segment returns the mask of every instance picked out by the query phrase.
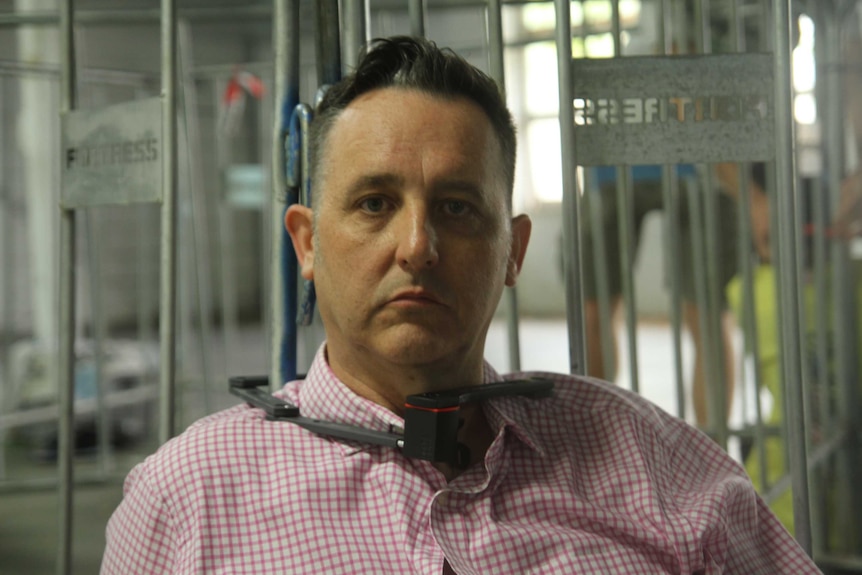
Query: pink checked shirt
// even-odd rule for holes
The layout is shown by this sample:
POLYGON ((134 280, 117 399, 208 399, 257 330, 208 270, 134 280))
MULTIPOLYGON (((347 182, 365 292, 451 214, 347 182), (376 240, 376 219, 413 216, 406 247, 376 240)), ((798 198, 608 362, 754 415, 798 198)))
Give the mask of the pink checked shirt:
MULTIPOLYGON (((290 423, 265 421, 262 411, 241 405, 202 419, 135 468, 125 483, 125 498, 109 522, 102 574, 338 574, 441 574, 445 559, 458 574, 525 574, 529 573, 801 575, 820 572, 759 499, 741 467, 704 435, 633 394, 598 381, 543 373, 556 381, 555 396, 547 399, 501 398, 485 403, 486 416, 496 435, 482 465, 476 464, 449 483, 429 462, 405 459, 398 450, 323 438, 290 423)), ((404 425, 401 417, 353 393, 333 375, 321 350, 304 381, 289 382, 278 394, 300 407, 304 415, 384 430, 404 425)), ((486 365, 485 381, 503 379, 486 365)))

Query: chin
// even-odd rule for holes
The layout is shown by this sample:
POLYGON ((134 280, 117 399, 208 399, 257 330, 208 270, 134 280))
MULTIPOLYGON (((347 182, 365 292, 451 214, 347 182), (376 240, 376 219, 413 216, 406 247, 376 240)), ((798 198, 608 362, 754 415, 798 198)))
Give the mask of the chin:
POLYGON ((411 330, 399 330, 395 333, 388 334, 385 340, 375 347, 393 363, 407 366, 411 365, 416 366, 432 364, 450 357, 460 348, 459 343, 450 334, 432 333, 427 330, 413 329, 411 330))

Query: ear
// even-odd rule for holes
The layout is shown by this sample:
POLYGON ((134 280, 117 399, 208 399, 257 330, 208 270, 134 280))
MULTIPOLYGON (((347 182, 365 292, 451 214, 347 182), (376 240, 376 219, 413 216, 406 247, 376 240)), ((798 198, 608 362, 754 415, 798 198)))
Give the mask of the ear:
POLYGON ((507 269, 506 280, 505 284, 510 287, 514 287, 521 269, 531 234, 532 224, 528 215, 521 215, 513 218, 511 226, 511 247, 507 269))
POLYGON ((284 222, 286 229, 290 236, 300 267, 302 277, 307 280, 313 280, 314 249, 313 232, 313 213, 310 208, 297 204, 293 204, 287 209, 284 222))

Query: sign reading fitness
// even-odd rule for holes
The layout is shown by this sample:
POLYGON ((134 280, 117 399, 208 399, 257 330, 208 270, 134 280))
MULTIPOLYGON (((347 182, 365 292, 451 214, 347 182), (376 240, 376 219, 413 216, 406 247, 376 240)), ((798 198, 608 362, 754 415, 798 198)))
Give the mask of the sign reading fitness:
POLYGON ((62 115, 62 203, 66 208, 162 201, 162 168, 161 99, 157 97, 128 102, 96 110, 78 110, 62 115))
POLYGON ((771 54, 748 53, 692 56, 652 57, 630 57, 614 59, 573 59, 575 122, 575 150, 577 163, 583 166, 728 162, 772 160, 774 120, 773 97, 773 60, 771 54))

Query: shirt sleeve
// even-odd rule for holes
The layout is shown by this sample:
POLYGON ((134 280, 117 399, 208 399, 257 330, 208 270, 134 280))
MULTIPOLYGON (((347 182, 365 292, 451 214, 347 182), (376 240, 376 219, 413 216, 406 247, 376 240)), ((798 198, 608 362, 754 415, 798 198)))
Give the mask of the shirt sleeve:
POLYGON ((672 451, 665 477, 672 484, 669 504, 694 531, 699 533, 703 556, 704 574, 744 575, 759 574, 815 575, 821 573, 814 563, 781 524, 755 490, 744 469, 713 441, 704 434, 681 422, 673 427, 672 451))
POLYGON ((178 538, 174 528, 170 512, 164 500, 159 495, 149 480, 146 473, 146 463, 142 463, 127 476, 124 488, 124 499, 110 518, 106 531, 106 547, 101 566, 101 575, 126 575, 132 573, 162 574, 172 572, 178 538))

